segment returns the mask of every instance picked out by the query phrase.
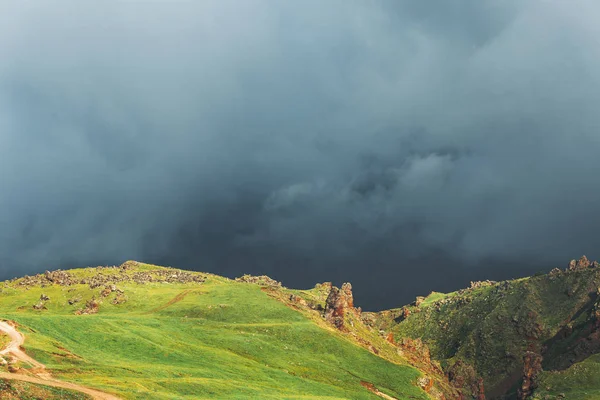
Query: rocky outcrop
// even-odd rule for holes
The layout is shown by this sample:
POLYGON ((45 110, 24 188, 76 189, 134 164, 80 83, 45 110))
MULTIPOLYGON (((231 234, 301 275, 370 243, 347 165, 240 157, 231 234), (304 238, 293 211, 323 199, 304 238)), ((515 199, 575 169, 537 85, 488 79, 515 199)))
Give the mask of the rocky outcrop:
POLYGON ((524 354, 523 363, 523 378, 521 386, 518 391, 518 400, 524 400, 533 394, 533 392, 537 386, 537 378, 542 369, 542 356, 534 352, 528 351, 524 354))
POLYGON ((551 277, 555 277, 560 275, 563 271, 561 269, 557 268, 553 268, 549 273, 550 278, 551 277))
POLYGON ((392 344, 395 344, 395 341, 393 332, 389 332, 386 336, 386 341, 387 341, 392 344))
POLYGON ((568 265, 567 270, 572 271, 586 269, 591 267, 595 267, 599 264, 595 261, 593 263, 589 261, 587 257, 584 255, 578 260, 571 260, 568 265))
POLYGON ((289 301, 292 303, 297 305, 301 307, 308 307, 308 302, 307 304, 306 300, 299 296, 294 294, 291 294, 289 297, 289 301))
POLYGON ((415 362, 415 363, 428 365, 431 364, 431 357, 429 348, 420 338, 414 339, 407 337, 402 337, 396 344, 399 349, 399 353, 406 357, 408 359, 415 362))
POLYGON ((470 289, 477 289, 485 287, 493 286, 497 284, 499 282, 488 280, 484 280, 486 281, 471 281, 470 284, 470 289))
POLYGON ((82 279, 75 279, 70 273, 59 270, 25 277, 16 281, 16 285, 27 288, 32 287, 44 287, 53 285, 68 286, 79 284, 89 285, 91 289, 118 283, 119 282, 132 282, 138 284, 144 284, 152 282, 165 283, 203 283, 207 278, 199 274, 184 271, 171 268, 164 268, 147 271, 126 272, 139 265, 137 262, 129 261, 119 267, 115 266, 107 267, 99 266, 91 269, 97 273, 82 279))
POLYGON ((86 301, 86 305, 85 308, 77 310, 75 313, 77 315, 84 315, 95 314, 99 311, 100 303, 98 300, 93 299, 86 301))
POLYGON ((352 287, 350 283, 344 283, 340 289, 334 286, 332 286, 326 301, 324 313, 324 318, 339 329, 344 329, 345 319, 345 315, 349 312, 356 313, 353 300, 352 287))
POLYGON ((447 369, 446 373, 451 384, 462 391, 462 399, 467 400, 465 399, 485 400, 485 392, 483 380, 480 376, 478 376, 475 370, 471 365, 459 360, 447 369))
POLYGON ((246 274, 241 277, 236 278, 235 281, 256 284, 261 286, 274 287, 282 287, 281 282, 275 280, 265 275, 259 276, 255 276, 246 274))

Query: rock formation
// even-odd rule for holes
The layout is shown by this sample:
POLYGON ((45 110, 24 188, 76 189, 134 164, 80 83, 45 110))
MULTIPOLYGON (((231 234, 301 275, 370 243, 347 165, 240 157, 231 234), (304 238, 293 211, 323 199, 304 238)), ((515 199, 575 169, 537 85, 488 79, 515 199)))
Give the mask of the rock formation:
POLYGON ((351 283, 344 283, 340 289, 334 286, 333 285, 326 300, 324 315, 325 319, 339 329, 344 329, 345 314, 349 312, 355 312, 353 298, 351 283))
POLYGON ((523 380, 521 386, 518 391, 518 400, 525 400, 532 394, 537 385, 537 376, 542 370, 542 356, 534 352, 528 351, 524 354, 523 363, 524 361, 523 370, 523 380))
POLYGON ((470 398, 478 400, 485 400, 485 392, 483 380, 480 376, 478 376, 475 370, 471 365, 459 360, 447 369, 447 375, 449 380, 453 386, 463 391, 463 399, 470 398), (467 398, 465 394, 472 396, 467 398))
POLYGON ((259 276, 255 276, 246 274, 241 277, 236 278, 235 281, 240 282, 251 283, 256 284, 261 286, 276 287, 282 287, 281 282, 275 280, 265 275, 259 276))
POLYGON ((584 254, 579 260, 572 260, 570 261, 567 269, 570 271, 576 270, 580 270, 588 268, 593 265, 597 265, 596 261, 592 264, 584 254))

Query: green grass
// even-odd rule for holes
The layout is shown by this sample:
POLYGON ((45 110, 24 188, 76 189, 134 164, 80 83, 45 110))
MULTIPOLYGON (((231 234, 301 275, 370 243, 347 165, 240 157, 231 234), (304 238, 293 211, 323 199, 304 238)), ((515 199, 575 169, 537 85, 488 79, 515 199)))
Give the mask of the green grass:
POLYGON ((511 375, 518 379, 522 366, 522 354, 529 349, 540 351, 543 343, 553 337, 578 311, 588 306, 590 292, 594 292, 600 283, 600 270, 594 269, 565 273, 557 277, 546 275, 520 279, 494 285, 445 294, 431 293, 419 307, 409 306, 411 313, 407 319, 398 323, 392 319, 399 313, 381 313, 380 328, 393 331, 398 337, 422 338, 430 347, 433 357, 448 365, 460 360, 472 365, 485 382, 486 393, 492 397, 515 390, 515 382, 510 380, 511 375))
POLYGON ((569 368, 563 371, 544 372, 541 376, 538 390, 535 393, 533 399, 556 398, 559 394, 564 394, 564 398, 570 400, 595 400, 600 399, 600 355, 596 354, 581 362, 573 365, 569 368))
POLYGON ((4 379, 0 379, 0 399, 7 400, 88 400, 92 397, 81 393, 69 390, 42 385, 4 379))
MULTIPOLYGON (((87 285, 34 287, 27 290, 14 284, 5 284, 0 295, 0 314, 2 318, 16 321, 27 338, 25 345, 26 352, 45 365, 59 378, 109 392, 129 399, 195 399, 208 398, 231 399, 253 398, 270 399, 375 399, 379 398, 360 385, 361 380, 373 383, 377 388, 399 399, 428 399, 427 394, 413 384, 421 374, 415 368, 390 362, 371 353, 334 330, 322 327, 305 314, 294 310, 269 296, 256 285, 235 282, 215 276, 209 276, 204 284, 116 283, 129 299, 124 304, 112 305, 113 294, 103 300, 98 315, 73 315, 94 295, 97 299, 102 288, 90 290, 87 285), (35 311, 32 307, 43 293, 51 298, 46 304, 47 310, 35 311), (83 300, 70 306, 67 300, 79 296, 83 300)), ((80 276, 92 276, 94 269, 69 271, 80 276)), ((149 271, 154 267, 144 266, 149 271)))
POLYGON ((422 307, 427 306, 445 298, 449 298, 455 296, 456 292, 449 293, 431 292, 425 299, 421 304, 422 307))

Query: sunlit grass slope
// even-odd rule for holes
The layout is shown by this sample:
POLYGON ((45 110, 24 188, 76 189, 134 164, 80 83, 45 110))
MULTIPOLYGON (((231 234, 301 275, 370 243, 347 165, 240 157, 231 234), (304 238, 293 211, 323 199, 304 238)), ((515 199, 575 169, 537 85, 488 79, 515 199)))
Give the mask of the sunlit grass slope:
MULTIPOLYGON (((103 286, 91 289, 89 284, 59 285, 20 285, 18 280, 4 283, 0 295, 0 318, 16 321, 27 339, 25 345, 26 352, 47 366, 56 377, 109 392, 128 399, 196 399, 207 398, 230 399, 373 399, 378 397, 363 387, 361 381, 373 383, 379 390, 399 399, 428 399, 426 393, 414 385, 420 373, 412 367, 389 362, 356 345, 337 332, 314 323, 310 318, 269 296, 257 285, 232 281, 218 276, 202 274, 206 282, 164 283, 159 279, 142 284, 131 281, 116 282, 118 290, 102 297, 103 286), (93 296, 100 305, 97 314, 75 315, 93 296), (43 295, 49 297, 41 311, 33 309, 43 295)), ((134 264, 134 268, 124 271, 114 268, 69 270, 69 274, 77 281, 100 274, 108 275, 163 271, 162 267, 134 264)))
POLYGON ((5 400, 87 400, 92 399, 87 395, 74 391, 42 385, 38 385, 26 382, 15 381, 4 379, 0 379, 0 399, 5 400))

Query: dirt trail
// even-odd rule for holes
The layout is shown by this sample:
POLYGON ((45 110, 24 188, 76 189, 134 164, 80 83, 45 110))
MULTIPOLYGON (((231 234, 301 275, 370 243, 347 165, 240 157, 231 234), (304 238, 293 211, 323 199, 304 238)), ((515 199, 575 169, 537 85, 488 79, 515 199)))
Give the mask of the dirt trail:
POLYGON ((184 299, 192 290, 186 290, 175 296, 175 297, 165 304, 155 308, 145 313, 148 314, 155 313, 161 311, 174 304, 184 299))
POLYGON ((399 400, 395 398, 384 393, 380 391, 371 383, 363 381, 361 381, 361 385, 366 388, 371 392, 378 396, 387 400, 399 400))
POLYGON ((24 342, 24 336, 16 330, 14 326, 4 321, 0 321, 0 331, 5 333, 10 337, 11 341, 0 353, 3 356, 10 355, 18 360, 29 364, 33 366, 31 372, 34 375, 27 375, 19 373, 14 373, 0 372, 0 378, 28 382, 78 391, 89 395, 98 400, 121 400, 113 395, 72 383, 62 381, 52 378, 51 374, 46 370, 44 365, 35 360, 22 351, 20 347, 24 342))

